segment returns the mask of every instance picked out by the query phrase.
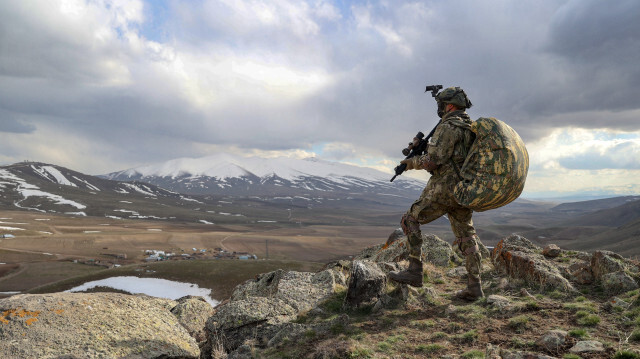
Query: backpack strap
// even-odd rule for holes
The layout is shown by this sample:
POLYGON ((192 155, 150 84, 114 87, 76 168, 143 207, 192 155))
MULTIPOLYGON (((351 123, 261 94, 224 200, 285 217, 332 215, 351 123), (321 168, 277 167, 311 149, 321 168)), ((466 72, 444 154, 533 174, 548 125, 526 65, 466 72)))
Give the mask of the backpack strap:
MULTIPOLYGON (((453 118, 447 119, 446 123, 450 124, 452 125, 469 131, 475 135, 471 128, 472 128, 471 123, 465 122, 460 117, 453 118)), ((461 180, 465 179, 461 175, 461 170, 458 166, 453 160, 453 158, 449 159, 459 179, 461 180)), ((469 144, 468 145, 465 140, 464 148, 467 148, 469 144)), ((463 153, 465 159, 469 154, 467 153, 463 153)))

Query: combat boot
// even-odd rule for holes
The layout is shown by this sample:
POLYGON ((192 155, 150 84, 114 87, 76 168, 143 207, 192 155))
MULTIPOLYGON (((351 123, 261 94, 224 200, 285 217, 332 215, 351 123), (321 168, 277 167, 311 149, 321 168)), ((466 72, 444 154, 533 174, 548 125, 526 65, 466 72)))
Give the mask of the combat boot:
POLYGON ((389 278, 395 281, 403 284, 407 284, 416 287, 422 287, 423 283, 423 269, 421 260, 410 256, 409 261, 409 266, 407 270, 403 271, 394 271, 389 273, 389 278))
POLYGON ((481 285, 480 279, 474 279, 469 276, 467 287, 465 290, 462 290, 455 293, 455 297, 468 301, 474 301, 485 296, 484 295, 481 285))

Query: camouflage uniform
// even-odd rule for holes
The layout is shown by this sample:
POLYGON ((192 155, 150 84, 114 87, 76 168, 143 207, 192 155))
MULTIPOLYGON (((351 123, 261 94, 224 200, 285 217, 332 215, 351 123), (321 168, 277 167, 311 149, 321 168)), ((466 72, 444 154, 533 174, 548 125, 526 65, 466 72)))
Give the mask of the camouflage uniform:
POLYGON ((402 224, 409 243, 409 256, 420 260, 421 256, 422 240, 420 225, 431 222, 446 214, 456 239, 454 243, 458 245, 461 251, 466 257, 465 265, 471 279, 479 281, 480 277, 480 264, 481 258, 472 220, 472 210, 461 206, 456 201, 453 195, 454 186, 460 181, 459 172, 474 139, 474 134, 468 129, 472 121, 463 109, 445 114, 429 142, 428 152, 419 159, 419 163, 430 161, 439 166, 431 172, 432 175, 418 200, 414 202, 402 219, 402 224))

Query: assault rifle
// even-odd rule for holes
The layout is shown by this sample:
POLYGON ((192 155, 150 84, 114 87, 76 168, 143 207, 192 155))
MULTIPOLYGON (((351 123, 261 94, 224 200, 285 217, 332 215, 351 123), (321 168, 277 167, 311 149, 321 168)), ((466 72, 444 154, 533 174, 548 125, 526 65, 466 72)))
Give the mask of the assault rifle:
MULTIPOLYGON (((418 132, 418 133, 409 144, 408 147, 403 149, 402 152, 406 157, 405 160, 413 157, 422 155, 426 153, 428 148, 428 141, 433 135, 439 123, 439 121, 436 125, 425 138, 425 136, 422 132, 418 132)), ((442 85, 431 85, 426 87, 425 92, 431 91, 432 97, 436 97, 438 93, 443 87, 442 85)), ((393 182, 396 177, 401 174, 406 170, 407 166, 406 164, 400 164, 394 168, 395 174, 391 179, 390 182, 393 182)))

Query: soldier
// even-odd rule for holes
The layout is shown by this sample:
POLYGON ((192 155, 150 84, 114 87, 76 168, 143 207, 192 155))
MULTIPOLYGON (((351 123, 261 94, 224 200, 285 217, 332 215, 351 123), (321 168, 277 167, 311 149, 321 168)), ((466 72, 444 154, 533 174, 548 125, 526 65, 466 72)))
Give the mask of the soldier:
POLYGON ((458 204, 453 195, 454 186, 460 181, 459 171, 476 136, 469 129, 472 121, 465 111, 473 105, 460 87, 450 87, 437 94, 438 112, 441 120, 429 142, 428 150, 425 155, 412 157, 401 162, 407 164, 407 169, 425 169, 432 175, 419 198, 402 217, 401 224, 404 234, 408 236, 409 250, 409 267, 406 271, 391 272, 389 276, 394 281, 418 287, 422 287, 423 269, 421 260, 422 250, 422 237, 420 225, 431 222, 446 214, 456 239, 453 245, 458 245, 465 258, 465 265, 468 272, 468 284, 466 289, 456 293, 457 297, 472 301, 484 296, 481 286, 480 274, 481 260, 476 232, 473 226, 471 210, 458 204))

